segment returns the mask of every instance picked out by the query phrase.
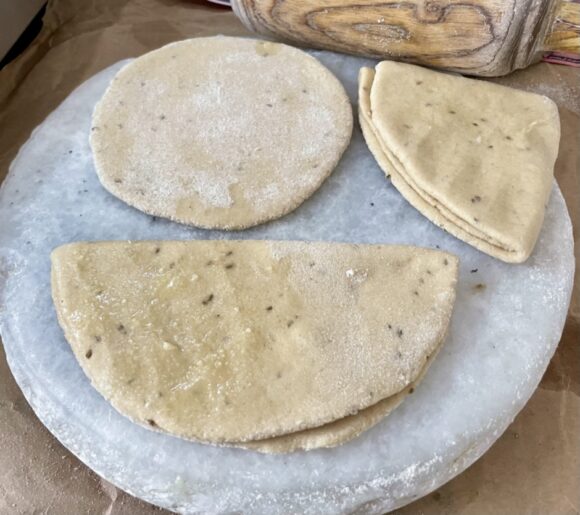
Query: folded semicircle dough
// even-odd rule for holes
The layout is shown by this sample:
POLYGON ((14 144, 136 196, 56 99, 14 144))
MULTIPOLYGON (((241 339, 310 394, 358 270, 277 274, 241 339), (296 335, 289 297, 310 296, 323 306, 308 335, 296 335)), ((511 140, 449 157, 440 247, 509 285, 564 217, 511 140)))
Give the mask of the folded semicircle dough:
POLYGON ((69 244, 54 250, 52 257, 52 289, 59 321, 79 362, 97 390, 121 413, 148 427, 190 439, 213 443, 238 443, 269 438, 318 427, 359 412, 403 391, 421 375, 426 363, 443 342, 454 302, 458 259, 444 252, 413 247, 296 242, 240 241, 191 241, 187 242, 106 242, 69 244))

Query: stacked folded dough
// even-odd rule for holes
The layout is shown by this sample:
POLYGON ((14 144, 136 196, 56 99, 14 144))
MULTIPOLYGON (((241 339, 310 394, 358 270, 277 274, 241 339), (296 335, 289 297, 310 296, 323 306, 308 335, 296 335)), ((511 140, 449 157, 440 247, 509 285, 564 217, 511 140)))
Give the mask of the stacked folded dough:
POLYGON ((246 447, 264 452, 278 452, 334 446, 353 438, 388 414, 415 386, 444 339, 454 303, 458 260, 448 253, 413 247, 265 241, 189 241, 185 242, 106 242, 69 244, 54 250, 52 257, 52 288, 59 321, 78 361, 96 389, 123 414, 152 429, 202 442, 246 447))
POLYGON ((543 222, 544 211, 551 189, 560 133, 557 106, 546 97, 489 83, 446 74, 411 65, 385 61, 374 69, 362 68, 359 77, 359 117, 366 141, 379 164, 403 196, 426 217, 452 234, 484 252, 507 262, 524 262, 531 254, 543 222))

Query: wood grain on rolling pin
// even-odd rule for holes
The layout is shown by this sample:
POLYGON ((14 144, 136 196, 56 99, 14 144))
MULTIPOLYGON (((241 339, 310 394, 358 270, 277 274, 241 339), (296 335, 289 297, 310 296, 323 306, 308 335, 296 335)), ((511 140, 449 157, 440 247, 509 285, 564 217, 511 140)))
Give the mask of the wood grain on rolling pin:
POLYGON ((372 57, 400 59, 475 75, 501 75, 526 66, 540 57, 541 44, 552 21, 556 9, 551 0, 420 0, 389 2, 378 0, 364 0, 354 4, 352 0, 308 0, 296 1, 274 0, 233 0, 233 8, 244 23, 254 31, 305 45, 372 57))
POLYGON ((562 2, 555 13, 555 21, 546 38, 543 47, 545 50, 565 52, 580 54, 580 3, 576 2, 562 2))

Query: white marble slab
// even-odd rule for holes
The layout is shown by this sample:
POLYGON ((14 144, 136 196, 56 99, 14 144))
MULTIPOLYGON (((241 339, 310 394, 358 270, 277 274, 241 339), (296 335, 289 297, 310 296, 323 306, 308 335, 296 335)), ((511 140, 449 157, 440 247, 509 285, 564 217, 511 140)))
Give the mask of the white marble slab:
MULTIPOLYGON (((88 140, 91 110, 122 63, 118 63, 83 84, 37 128, 19 153, 0 192, 0 328, 11 370, 42 423, 67 447, 96 472, 119 487, 150 502, 181 512, 272 514, 295 512, 309 514, 338 513, 380 513, 407 503, 431 491, 466 468, 497 439, 534 391, 559 341, 571 293, 574 264, 571 224, 558 186, 554 186, 540 239, 532 257, 524 265, 507 265, 477 251, 434 226, 409 205, 390 184, 369 153, 358 129, 337 170, 314 196, 293 213, 279 220, 241 233, 226 233, 198 230, 151 217, 123 204, 100 187, 92 164, 88 140), (420 387, 395 413, 359 438, 339 448, 269 457, 248 451, 206 446, 147 431, 119 415, 90 385, 76 361, 58 326, 50 295, 49 253, 57 245, 78 240, 127 239, 188 239, 193 238, 269 238, 412 244, 445 249, 461 256, 461 267, 457 302, 447 342, 420 387)), ((313 53, 343 81, 355 106, 357 69, 371 61, 324 52, 313 53)))

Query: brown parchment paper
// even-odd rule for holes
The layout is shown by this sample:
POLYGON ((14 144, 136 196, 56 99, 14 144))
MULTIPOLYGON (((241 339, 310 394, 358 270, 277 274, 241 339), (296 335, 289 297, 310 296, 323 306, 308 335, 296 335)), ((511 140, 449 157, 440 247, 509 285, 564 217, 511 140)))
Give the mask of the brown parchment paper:
MULTIPOLYGON (((189 37, 216 34, 241 35, 249 34, 230 11, 201 1, 169 0, 54 0, 49 3, 42 32, 20 57, 0 72, 0 181, 5 177, 9 164, 32 131, 75 87, 100 70, 121 59, 138 55, 169 42, 189 37)), ((487 454, 461 475, 437 491, 396 512, 404 515, 563 514, 580 514, 580 290, 576 279, 572 304, 561 343, 536 393, 510 427, 487 454)), ((143 514, 164 512, 118 490, 89 470, 56 441, 35 417, 12 378, 0 345, 0 513, 103 514, 143 514)), ((499 80, 506 84, 547 94, 559 104, 562 123, 562 140, 556 175, 567 202, 574 225, 577 258, 580 221, 580 70, 543 63, 499 80)))

